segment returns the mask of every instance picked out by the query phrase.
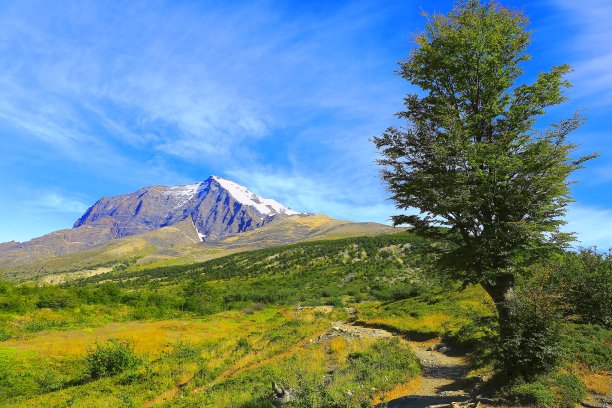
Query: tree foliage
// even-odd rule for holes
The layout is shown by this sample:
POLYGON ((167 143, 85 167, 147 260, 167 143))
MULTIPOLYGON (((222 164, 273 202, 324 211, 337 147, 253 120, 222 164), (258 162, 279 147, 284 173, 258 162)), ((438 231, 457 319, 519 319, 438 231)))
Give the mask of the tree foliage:
MULTIPOLYGON (((527 49, 530 38, 527 16, 491 1, 464 0, 446 15, 427 16, 426 30, 415 38, 416 45, 407 60, 400 62, 399 76, 422 89, 422 94, 409 94, 404 98, 405 110, 396 115, 407 123, 404 128, 391 127, 373 141, 381 153, 382 177, 386 183, 399 210, 419 209, 420 215, 399 215, 392 218, 395 224, 411 224, 419 233, 443 235, 451 245, 439 247, 440 265, 454 271, 467 283, 480 283, 495 302, 499 315, 501 353, 504 349, 520 354, 530 349, 529 336, 534 337, 538 325, 523 325, 528 336, 516 335, 516 326, 524 316, 517 311, 514 289, 516 277, 524 275, 529 265, 551 253, 566 247, 573 235, 559 231, 567 206, 571 201, 569 176, 593 156, 573 158, 577 145, 568 141, 567 136, 584 122, 579 112, 541 131, 535 124, 547 108, 564 102, 563 90, 571 85, 564 77, 572 70, 568 65, 553 66, 548 72, 541 72, 533 84, 519 84, 523 63, 530 59, 527 49)), ((524 372, 521 368, 507 366, 508 374, 524 372)), ((540 333, 549 340, 548 329, 540 333)))
POLYGON ((533 125, 548 107, 564 102, 562 90, 571 85, 563 77, 571 70, 568 65, 555 66, 548 72, 540 73, 533 84, 516 85, 522 73, 521 63, 530 59, 526 51, 530 35, 527 29, 527 18, 522 14, 491 2, 485 4, 473 0, 460 3, 450 14, 429 16, 425 31, 416 37, 416 46, 407 60, 400 63, 399 75, 424 91, 424 96, 410 94, 405 97, 405 110, 397 114, 408 123, 404 128, 391 127, 373 140, 381 153, 382 177, 387 184, 398 209, 418 208, 421 215, 399 215, 392 218, 395 224, 410 223, 420 232, 432 232, 434 226, 447 226, 451 232, 447 237, 457 245, 444 258, 463 274, 465 281, 482 283, 498 303, 506 292, 495 289, 512 287, 515 274, 527 263, 551 249, 563 247, 572 237, 559 231, 567 204, 571 201, 568 176, 592 156, 575 159, 571 157, 577 145, 567 141, 568 134, 580 126, 584 120, 578 113, 540 132, 533 125))

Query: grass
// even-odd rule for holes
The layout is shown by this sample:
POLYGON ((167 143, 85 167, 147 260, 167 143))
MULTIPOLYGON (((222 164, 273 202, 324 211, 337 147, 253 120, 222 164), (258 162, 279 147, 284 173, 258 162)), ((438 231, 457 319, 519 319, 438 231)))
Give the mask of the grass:
POLYGON ((491 336, 493 328, 488 324, 496 313, 494 307, 480 286, 471 286, 462 291, 457 287, 450 290, 442 290, 438 293, 427 293, 406 299, 384 302, 368 302, 356 305, 359 319, 369 324, 374 324, 390 328, 416 338, 422 338, 445 337, 451 340, 455 345, 474 348, 482 343, 487 336, 491 336))
MULTIPOLYGON (((299 390, 300 397, 295 406, 368 406, 412 390, 418 383, 418 365, 405 341, 333 338, 312 342, 334 322, 349 320, 345 305, 357 309, 356 319, 367 325, 381 326, 415 339, 440 337, 468 351, 489 349, 496 334, 494 307, 480 286, 461 287, 460 283, 431 269, 427 242, 407 232, 392 235, 309 242, 236 254, 190 265, 169 265, 145 268, 128 262, 125 267, 58 286, 15 285, 0 281, 0 406, 26 407, 39 405, 88 407, 163 406, 257 407, 266 405, 272 380, 299 390), (113 338, 131 343, 139 364, 129 365, 105 378, 93 379, 86 369, 88 350, 113 338)), ((601 393, 610 379, 611 332, 599 325, 564 322, 560 341, 565 355, 560 369, 529 384, 513 384, 508 397, 537 404, 565 401, 569 404, 581 395, 581 384, 594 383, 586 390, 601 393)), ((491 363, 483 359, 478 374, 490 373, 491 363)))
POLYGON ((139 406, 151 401, 179 406, 194 404, 213 407, 226 406, 260 406, 269 393, 272 379, 301 390, 300 400, 307 406, 325 406, 332 402, 342 405, 369 404, 377 394, 408 380, 418 373, 418 364, 408 345, 398 340, 351 340, 336 338, 321 342, 309 342, 329 327, 330 320, 347 317, 341 312, 317 313, 313 310, 294 311, 266 308, 252 312, 222 312, 197 322, 177 321, 139 322, 106 325, 89 331, 55 331, 38 333, 27 339, 3 342, 0 349, 0 383, 2 390, 0 404, 18 407, 38 405, 57 406, 98 406, 102 407, 139 406), (92 345, 113 338, 129 340, 142 364, 128 366, 108 378, 90 379, 83 370, 83 362, 92 345), (328 388, 321 386, 329 376, 328 388), (179 392, 183 397, 174 399, 179 392))
POLYGON ((415 356, 406 344, 397 339, 367 340, 337 338, 290 349, 288 353, 281 353, 277 358, 267 359, 247 370, 239 371, 209 387, 184 391, 183 397, 176 406, 197 406, 212 407, 227 406, 250 407, 266 406, 267 397, 270 393, 270 385, 272 381, 280 382, 285 388, 293 388, 299 390, 299 400, 294 406, 370 406, 378 393, 391 389, 398 384, 409 380, 418 374, 419 368, 415 356))
POLYGON ((328 321, 309 315, 288 317, 277 309, 266 308, 249 314, 241 312, 223 312, 199 321, 168 321, 109 324, 90 331, 57 331, 38 333, 27 339, 3 342, 0 349, 3 357, 5 378, 1 382, 3 389, 0 402, 11 406, 30 406, 34 404, 61 406, 82 397, 83 403, 69 403, 73 406, 86 406, 86 401, 95 401, 107 406, 123 406, 117 399, 117 395, 132 394, 131 403, 141 404, 174 385, 187 375, 198 374, 198 381, 211 381, 231 366, 239 369, 258 362, 284 350, 296 342, 328 325, 328 321), (145 362, 142 366, 114 377, 87 382, 82 368, 85 356, 92 346, 111 338, 127 340, 133 344, 136 355, 145 362), (55 378, 59 388, 48 393, 39 383, 46 381, 43 377, 50 367, 69 374, 55 378), (20 378, 26 370, 28 380, 12 381, 20 378), (109 393, 104 391, 107 384, 113 391, 109 393), (236 332, 241 332, 241 337, 236 338, 236 332))

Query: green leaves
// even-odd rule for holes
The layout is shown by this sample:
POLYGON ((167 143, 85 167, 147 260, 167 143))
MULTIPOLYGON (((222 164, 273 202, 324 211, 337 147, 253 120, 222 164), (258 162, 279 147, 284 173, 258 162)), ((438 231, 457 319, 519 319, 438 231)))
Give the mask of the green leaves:
POLYGON ((578 113, 541 133, 533 127, 538 117, 544 114, 546 108, 565 101, 562 90, 570 85, 564 76, 572 70, 568 65, 555 66, 548 72, 540 73, 533 84, 515 84, 522 73, 521 64, 531 58, 526 52, 530 34, 527 30, 527 16, 494 3, 471 0, 460 3, 450 14, 427 16, 426 30, 415 38, 416 46, 407 60, 401 62, 398 74, 427 93, 422 97, 412 94, 405 97, 405 110, 396 115, 407 122, 405 129, 390 128, 374 141, 381 154, 382 177, 386 182, 398 209, 418 208, 421 216, 395 216, 394 223, 409 223, 422 233, 437 225, 449 227, 455 233, 447 236, 459 246, 447 254, 454 259, 456 269, 471 269, 474 282, 500 274, 517 273, 521 264, 535 259, 551 250, 564 246, 572 236, 558 233, 566 206, 571 201, 568 176, 592 156, 577 159, 572 156, 577 146, 566 141, 566 136, 585 121, 578 113))
POLYGON ((97 343, 95 348, 89 350, 85 358, 87 374, 91 379, 96 379, 115 375, 141 364, 141 360, 134 354, 133 346, 130 342, 118 339, 111 339, 104 343, 97 343))

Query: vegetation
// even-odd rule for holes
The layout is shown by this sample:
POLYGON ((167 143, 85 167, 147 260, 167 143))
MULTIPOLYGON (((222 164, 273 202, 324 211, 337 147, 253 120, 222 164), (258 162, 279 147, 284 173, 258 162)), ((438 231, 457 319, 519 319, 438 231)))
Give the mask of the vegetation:
POLYGON ((418 208, 422 216, 397 215, 394 219, 395 224, 410 223, 421 233, 442 236, 450 244, 440 247, 440 266, 453 271, 467 283, 480 283, 495 303, 499 320, 499 369, 511 378, 531 376, 549 371, 558 359, 556 343, 557 330, 550 311, 543 311, 535 299, 515 294, 517 284, 535 262, 561 250, 572 237, 559 231, 567 204, 571 201, 569 176, 592 156, 572 158, 577 146, 567 141, 567 136, 582 124, 583 119, 577 114, 541 132, 533 126, 549 107, 565 101, 562 90, 571 85, 564 78, 571 68, 567 65, 555 66, 548 72, 540 73, 533 84, 517 84, 522 72, 521 64, 531 57, 525 52, 530 40, 526 16, 491 1, 467 0, 459 3, 448 15, 434 15, 428 19, 425 32, 416 37, 416 47, 407 60, 400 63, 400 75, 424 91, 426 96, 408 95, 405 100, 406 110, 397 115, 408 122, 404 129, 391 128, 373 141, 381 151, 382 175, 399 209, 418 208), (449 233, 441 234, 436 225, 450 227, 449 233))
POLYGON ((86 370, 89 377, 95 379, 116 375, 130 368, 135 367, 141 363, 140 359, 134 354, 133 345, 129 342, 118 339, 109 339, 106 343, 102 344, 98 343, 95 347, 88 352, 85 358, 86 364, 86 370))
MULTIPOLYGON (((319 336, 329 330, 330 322, 349 320, 345 305, 357 309, 357 324, 377 325, 416 339, 441 337, 458 348, 471 352, 478 373, 491 373, 494 340, 498 332, 495 307, 478 284, 464 286, 462 281, 438 272, 431 252, 439 243, 405 232, 393 235, 305 243, 236 254, 198 264, 135 271, 128 268, 54 287, 0 282, 0 406, 140 406, 164 395, 170 406, 263 406, 269 398, 271 381, 299 391, 298 406, 368 406, 394 388, 419 374, 418 364, 407 343, 399 340, 319 336)), ((589 265, 607 265, 609 256, 590 252, 599 262, 580 254, 566 253, 549 262, 532 267, 515 292, 523 297, 548 295, 550 309, 538 309, 544 319, 549 310, 559 316, 550 332, 558 337, 558 369, 507 385, 503 391, 508 400, 561 403, 579 397, 582 383, 589 392, 601 392, 607 374, 611 369, 610 330, 601 322, 611 318, 606 308, 594 322, 578 314, 556 289, 570 287, 555 280, 564 275, 551 272, 570 267, 581 272, 571 276, 571 287, 585 287, 599 272, 601 280, 610 270, 571 266, 582 260, 589 265)), ((591 297, 605 299, 606 284, 592 287, 591 297)), ((527 316, 543 302, 530 303, 515 312, 527 316)), ((520 334, 530 339, 531 319, 520 334)))

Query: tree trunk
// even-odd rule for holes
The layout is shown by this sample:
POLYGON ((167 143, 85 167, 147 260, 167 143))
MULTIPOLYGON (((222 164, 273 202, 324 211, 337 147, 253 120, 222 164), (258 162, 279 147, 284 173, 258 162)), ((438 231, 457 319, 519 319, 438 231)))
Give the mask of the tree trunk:
POLYGON ((492 299, 496 307, 498 313, 501 327, 502 321, 506 320, 510 317, 509 312, 508 302, 515 298, 513 287, 514 285, 514 277, 511 275, 502 275, 497 277, 494 283, 483 282, 482 286, 492 299))
MULTIPOLYGON (((497 277, 494 283, 482 283, 482 286, 492 299, 495 305, 498 315, 499 337, 499 346, 503 347, 504 344, 511 338, 516 327, 513 323, 514 317, 511 313, 511 301, 515 298, 514 289, 514 277, 510 275, 502 275, 497 277)), ((514 376, 518 374, 515 370, 516 367, 510 368, 505 363, 503 368, 509 376, 514 376)))

